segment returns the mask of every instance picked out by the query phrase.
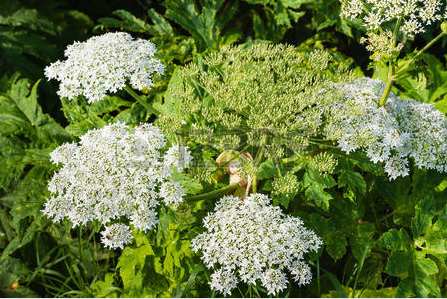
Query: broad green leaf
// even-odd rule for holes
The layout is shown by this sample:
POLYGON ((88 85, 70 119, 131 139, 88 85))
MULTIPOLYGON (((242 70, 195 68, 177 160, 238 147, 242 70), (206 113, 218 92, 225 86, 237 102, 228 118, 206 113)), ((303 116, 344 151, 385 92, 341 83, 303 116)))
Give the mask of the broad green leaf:
POLYGON ((146 257, 154 255, 154 252, 151 245, 149 244, 149 240, 141 233, 135 233, 135 239, 136 245, 132 246, 126 246, 123 251, 118 261, 117 268, 119 271, 125 289, 138 289, 143 287, 143 275, 144 277, 143 269, 145 265, 146 257))
POLYGON ((426 235, 424 237, 417 240, 418 244, 425 242, 425 247, 420 246, 425 249, 424 251, 430 254, 440 255, 441 256, 447 254, 447 232, 444 230, 439 231, 433 229, 428 231, 426 235))
POLYGON ((173 34, 173 28, 165 18, 159 14, 152 8, 148 10, 148 14, 154 24, 152 27, 159 35, 172 36, 173 34))
POLYGON ((184 29, 190 33, 197 43, 199 48, 203 50, 207 48, 212 48, 217 49, 220 45, 219 37, 222 30, 226 23, 230 21, 233 16, 236 12, 238 6, 234 2, 226 4, 225 5, 223 0, 207 0, 203 2, 200 9, 196 4, 195 1, 177 0, 176 1, 168 0, 166 3, 167 10, 166 11, 165 17, 173 21, 178 24, 184 29))
POLYGON ((438 101, 434 103, 434 106, 441 112, 445 114, 447 114, 447 95, 446 95, 443 100, 438 101))
POLYGON ((94 293, 95 297, 116 297, 117 291, 120 291, 120 289, 114 286, 115 274, 116 273, 107 273, 105 276, 104 281, 99 280, 92 284, 91 288, 94 293))
POLYGON ((360 173, 347 169, 343 169, 340 174, 338 178, 338 187, 345 187, 348 191, 347 195, 343 195, 351 200, 355 200, 356 196, 360 195, 362 196, 366 194, 366 183, 363 177, 360 173))
POLYGON ((321 237, 328 253, 334 260, 337 260, 344 256, 346 252, 346 246, 349 244, 345 236, 345 231, 343 227, 336 223, 331 219, 325 218, 318 214, 311 214, 309 220, 312 223, 317 235, 321 237))
POLYGON ((435 216, 436 208, 433 197, 425 197, 416 207, 415 216, 411 223, 411 228, 413 233, 417 238, 423 234, 425 234, 432 224, 432 218, 435 216))
POLYGON ((256 175, 259 180, 263 180, 271 178, 273 178, 278 175, 278 166, 275 166, 273 162, 269 161, 264 161, 266 162, 261 163, 258 170, 256 175))
POLYGON ((411 245, 411 241, 410 237, 406 231, 404 230, 406 229, 401 228, 400 230, 392 229, 385 233, 379 238, 378 243, 380 245, 390 250, 407 250, 411 245))
POLYGON ((329 208, 329 203, 332 198, 333 198, 331 194, 327 193, 321 186, 321 185, 316 184, 312 184, 306 189, 305 194, 307 200, 313 201, 319 207, 327 211, 329 208))
POLYGON ((315 202, 317 206, 325 210, 329 210, 329 201, 334 197, 324 190, 335 186, 336 184, 335 180, 330 175, 326 174, 321 174, 313 168, 309 166, 303 178, 304 187, 307 187, 305 194, 306 198, 311 201, 315 202))
POLYGON ((440 291, 439 287, 431 276, 432 275, 437 273, 438 269, 434 261, 425 257, 425 254, 421 252, 413 250, 409 250, 405 252, 394 251, 389 257, 386 269, 386 272, 391 275, 400 277, 404 280, 400 281, 396 295, 398 297, 406 297, 411 296, 422 297, 426 297, 430 294, 436 296, 440 296, 440 291))
POLYGON ((16 236, 8 245, 3 251, 1 256, 1 260, 8 259, 10 254, 32 241, 35 235, 38 226, 36 222, 32 222, 31 226, 28 227, 24 235, 22 236, 16 236))

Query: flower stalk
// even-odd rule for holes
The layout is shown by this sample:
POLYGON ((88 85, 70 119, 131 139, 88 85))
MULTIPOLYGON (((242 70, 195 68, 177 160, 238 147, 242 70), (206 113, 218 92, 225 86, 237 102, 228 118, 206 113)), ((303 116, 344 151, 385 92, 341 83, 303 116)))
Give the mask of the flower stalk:
POLYGON ((150 112, 155 115, 158 116, 160 115, 160 112, 154 108, 148 103, 139 95, 131 88, 128 86, 124 87, 124 88, 129 95, 130 95, 136 100, 150 112))
POLYGON ((213 199, 224 195, 228 192, 233 190, 237 188, 238 184, 239 183, 234 183, 219 189, 215 190, 205 193, 197 195, 184 197, 185 201, 190 203, 202 200, 209 199, 213 199))
POLYGON ((381 107, 385 105, 390 93, 392 88, 394 84, 394 77, 393 79, 394 71, 394 67, 391 62, 390 62, 388 74, 388 77, 384 92, 380 100, 379 105, 381 107))

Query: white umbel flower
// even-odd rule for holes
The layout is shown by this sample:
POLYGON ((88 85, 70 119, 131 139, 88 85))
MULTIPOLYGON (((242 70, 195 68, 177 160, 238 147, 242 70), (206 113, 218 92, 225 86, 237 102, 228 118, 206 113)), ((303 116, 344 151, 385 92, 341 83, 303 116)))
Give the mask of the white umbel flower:
POLYGON ((180 172, 186 167, 190 164, 193 158, 188 150, 188 146, 176 145, 171 146, 166 153, 165 158, 165 163, 168 167, 172 167, 176 169, 180 172))
MULTIPOLYGON (((144 124, 133 129, 126 125, 119 122, 99 129, 88 131, 81 139, 79 144, 73 143, 64 144, 54 150, 50 155, 53 163, 60 164, 61 168, 55 173, 49 184, 49 190, 52 196, 47 201, 43 212, 55 221, 67 218, 72 222, 73 226, 84 225, 90 221, 98 221, 106 225, 110 222, 122 219, 127 219, 132 227, 144 231, 152 229, 157 223, 157 217, 156 208, 161 200, 167 203, 179 203, 184 193, 182 186, 178 183, 172 181, 173 170, 167 168, 164 162, 164 149, 166 142, 158 128, 150 124, 144 124)), ((118 238, 103 239, 106 246, 113 248, 122 247, 123 242, 114 243, 114 240, 128 240, 123 237, 118 238)), ((113 230, 109 227, 106 231, 113 230)), ((120 232, 116 235, 123 236, 120 232)))
POLYGON ((182 198, 185 192, 180 184, 176 182, 169 182, 169 181, 163 183, 160 188, 160 194, 163 198, 166 204, 171 204, 178 205, 182 200, 182 198))
POLYGON ((271 206, 268 196, 260 194, 253 194, 241 201, 237 197, 225 196, 216 204, 215 212, 207 215, 204 220, 204 226, 206 231, 192 240, 192 249, 196 252, 202 252, 202 259, 208 268, 218 267, 212 276, 211 287, 225 295, 230 293, 240 280, 251 285, 260 282, 262 286, 266 288, 269 294, 276 294, 287 287, 286 269, 291 272, 299 286, 308 283, 311 278, 311 272, 304 265, 304 254, 313 251, 317 251, 322 242, 312 231, 306 229, 300 219, 283 214, 279 207, 271 206))
POLYGON ((442 11, 443 5, 443 1, 437 0, 341 0, 342 9, 341 16, 348 19, 363 19, 365 25, 369 31, 377 30, 383 23, 391 21, 402 20, 400 30, 410 37, 425 31, 424 27, 444 18, 442 11))
POLYGON ((119 248, 123 249, 126 244, 130 243, 133 238, 130 227, 124 224, 118 223, 107 226, 105 230, 101 232, 102 237, 101 240, 105 247, 109 247, 110 249, 114 249, 119 248))
POLYGON ((150 41, 139 39, 135 40, 128 33, 116 32, 93 37, 84 42, 77 42, 67 47, 64 54, 67 59, 63 61, 58 61, 45 68, 45 76, 50 79, 55 79, 61 82, 58 95, 70 99, 83 94, 91 102, 102 100, 107 93, 112 93, 122 89, 128 84, 140 90, 145 88, 149 89, 153 85, 152 78, 154 73, 162 74, 164 70, 163 64, 153 57, 156 52, 155 46, 150 41))
POLYGON ((385 87, 384 82, 367 78, 361 78, 351 83, 340 86, 342 94, 339 101, 335 101, 328 106, 328 120, 329 124, 326 128, 326 132, 329 139, 336 140, 340 148, 347 153, 359 149, 364 150, 373 163, 383 162, 385 171, 391 180, 409 174, 409 158, 413 158, 415 163, 419 168, 434 169, 440 172, 447 172, 447 119, 432 104, 422 103, 412 100, 401 99, 391 92, 384 107, 379 107, 379 102, 385 87))
POLYGON ((218 291, 224 294, 224 296, 229 295, 231 295, 231 290, 237 287, 237 279, 235 275, 230 271, 226 271, 221 268, 217 270, 212 274, 211 275, 211 280, 210 284, 212 288, 213 289, 218 291))

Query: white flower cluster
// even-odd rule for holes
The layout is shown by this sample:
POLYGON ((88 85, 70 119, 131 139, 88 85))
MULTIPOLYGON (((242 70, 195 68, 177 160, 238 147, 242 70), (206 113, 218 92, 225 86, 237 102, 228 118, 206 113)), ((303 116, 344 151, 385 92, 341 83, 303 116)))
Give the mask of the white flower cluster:
POLYGON ((64 61, 58 61, 45 68, 45 77, 62 81, 57 95, 71 99, 82 94, 91 102, 102 100, 108 92, 115 92, 124 88, 128 83, 139 90, 152 87, 152 77, 154 73, 162 74, 165 70, 163 64, 153 57, 156 52, 155 46, 149 41, 140 39, 134 40, 128 33, 116 32, 93 37, 84 42, 77 42, 67 47, 64 54, 68 58, 64 61))
POLYGON ((383 23, 397 20, 401 20, 401 26, 400 30, 409 36, 413 36, 424 31, 424 27, 443 18, 442 11, 443 1, 437 0, 341 0, 342 8, 341 16, 348 19, 355 19, 362 18, 368 30, 372 31, 378 29, 383 23))
POLYGON ((237 197, 225 196, 216 204, 215 212, 207 215, 204 220, 204 226, 207 231, 197 236, 192 242, 192 251, 203 253, 202 259, 209 268, 220 266, 211 276, 211 287, 225 295, 230 294, 239 281, 251 284, 256 284, 258 280, 268 290, 268 294, 276 294, 287 287, 288 280, 285 271, 288 269, 299 286, 309 283, 312 275, 309 267, 303 260, 306 253, 318 250, 322 242, 313 232, 305 228, 302 221, 298 218, 283 214, 279 207, 271 206, 268 196, 260 194, 253 194, 241 201, 237 197))
POLYGON ((440 172, 447 172, 447 119, 432 104, 422 103, 412 100, 402 99, 391 93, 384 107, 379 107, 378 103, 384 90, 385 84, 381 81, 368 78, 361 78, 352 83, 341 86, 342 93, 341 100, 332 102, 328 107, 328 124, 326 128, 327 137, 338 142, 339 147, 347 153, 361 148, 374 163, 383 162, 385 171, 391 180, 409 174, 409 157, 413 158, 416 166, 420 168, 434 169, 440 172))
MULTIPOLYGON (((181 202, 184 192, 180 184, 172 181, 173 172, 184 168, 191 160, 190 155, 184 154, 189 158, 182 161, 176 161, 176 157, 169 153, 176 150, 169 149, 167 154, 163 156, 163 149, 166 145, 166 141, 158 128, 150 124, 144 124, 133 129, 119 122, 99 129, 88 131, 81 139, 79 144, 73 143, 65 143, 54 150, 51 154, 51 162, 63 165, 54 175, 49 184, 49 190, 51 194, 45 205, 44 213, 55 221, 63 220, 66 216, 74 225, 84 225, 90 221, 99 221, 105 225, 126 218, 133 228, 145 231, 153 228, 157 222, 157 214, 155 210, 161 198, 168 204, 181 202), (180 166, 175 169, 170 165, 174 163, 180 166)), ((105 245, 111 248, 122 247, 131 240, 131 230, 128 224, 110 224, 102 234, 102 240, 105 245)))
POLYGON ((391 31, 386 30, 377 34, 373 32, 369 32, 367 38, 363 37, 360 39, 360 43, 367 43, 366 49, 373 53, 371 57, 374 61, 387 60, 391 59, 394 55, 399 53, 403 49, 404 43, 400 43, 396 44, 396 41, 391 31))
POLYGON ((189 146, 183 146, 179 145, 177 146, 173 146, 170 148, 168 150, 165 157, 166 165, 172 167, 173 167, 179 171, 177 172, 182 172, 184 167, 190 166, 189 165, 192 160, 192 156, 188 150, 189 146))

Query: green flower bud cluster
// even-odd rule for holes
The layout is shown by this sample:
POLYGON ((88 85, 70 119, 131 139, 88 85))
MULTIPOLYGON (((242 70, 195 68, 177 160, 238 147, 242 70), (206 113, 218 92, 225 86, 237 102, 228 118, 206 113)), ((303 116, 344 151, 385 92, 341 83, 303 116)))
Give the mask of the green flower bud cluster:
MULTIPOLYGON (((242 152, 252 147, 257 152, 262 149, 264 157, 274 160, 305 150, 309 147, 311 137, 324 136, 321 128, 325 118, 325 110, 320 108, 334 99, 333 82, 348 82, 353 79, 351 73, 347 69, 332 62, 328 53, 321 50, 316 50, 310 53, 300 52, 294 47, 285 45, 256 44, 249 46, 245 45, 225 48, 219 53, 211 53, 179 70, 174 82, 170 85, 165 101, 177 109, 171 109, 173 116, 186 122, 183 127, 191 127, 191 133, 186 136, 190 141, 201 144, 205 143, 222 151, 231 149, 242 152), (195 134, 203 129, 207 130, 205 134, 195 134)), ((168 122, 161 126, 169 126, 168 122)))

